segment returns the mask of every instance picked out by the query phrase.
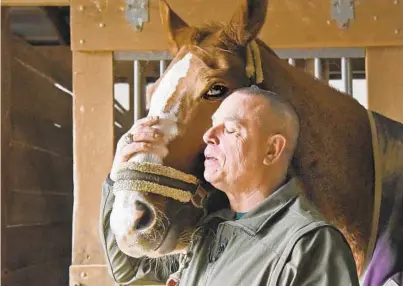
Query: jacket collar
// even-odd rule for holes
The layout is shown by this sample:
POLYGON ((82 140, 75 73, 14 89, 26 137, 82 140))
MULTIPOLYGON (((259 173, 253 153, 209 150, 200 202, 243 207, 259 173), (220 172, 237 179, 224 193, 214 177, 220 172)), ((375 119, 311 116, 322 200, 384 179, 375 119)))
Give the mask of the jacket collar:
POLYGON ((203 220, 203 224, 209 221, 213 218, 218 218, 229 221, 227 223, 241 228, 251 235, 255 235, 269 222, 279 213, 294 201, 298 194, 297 178, 293 178, 284 184, 263 201, 256 207, 247 213, 239 220, 233 221, 234 216, 234 212, 228 209, 224 209, 207 216, 203 220))

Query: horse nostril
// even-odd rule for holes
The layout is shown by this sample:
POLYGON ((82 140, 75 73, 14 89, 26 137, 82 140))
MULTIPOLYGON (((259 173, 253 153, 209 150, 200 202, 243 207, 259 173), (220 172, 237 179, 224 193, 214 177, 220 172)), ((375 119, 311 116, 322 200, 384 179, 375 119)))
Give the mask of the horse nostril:
POLYGON ((151 225, 153 218, 153 214, 150 208, 145 204, 139 201, 138 201, 135 202, 137 212, 138 211, 144 212, 143 213, 141 217, 135 227, 136 230, 143 230, 147 228, 151 225))

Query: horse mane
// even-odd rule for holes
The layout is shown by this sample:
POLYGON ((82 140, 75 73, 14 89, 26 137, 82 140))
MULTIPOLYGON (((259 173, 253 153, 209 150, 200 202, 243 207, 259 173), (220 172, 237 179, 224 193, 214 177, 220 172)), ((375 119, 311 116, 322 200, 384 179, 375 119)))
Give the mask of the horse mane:
POLYGON ((258 38, 255 40, 259 46, 263 48, 269 53, 278 58, 279 58, 278 56, 268 45, 258 38))

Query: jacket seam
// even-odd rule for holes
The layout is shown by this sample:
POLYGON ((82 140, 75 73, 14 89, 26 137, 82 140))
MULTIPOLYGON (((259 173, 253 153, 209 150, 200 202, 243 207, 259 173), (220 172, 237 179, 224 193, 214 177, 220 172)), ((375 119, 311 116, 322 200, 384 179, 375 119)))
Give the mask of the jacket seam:
POLYGON ((295 214, 299 216, 301 218, 307 223, 311 223, 317 221, 322 221, 326 223, 327 223, 326 221, 315 213, 313 215, 311 212, 310 216, 312 216, 309 218, 303 215, 299 212, 295 210, 290 208, 290 211, 295 214))
MULTIPOLYGON (((104 245, 105 248, 108 248, 106 236, 104 229, 105 227, 105 220, 104 222, 105 215, 105 211, 108 200, 111 194, 111 191, 108 187, 107 191, 107 196, 106 194, 105 199, 102 210, 102 231, 102 241, 104 245)), ((112 266, 111 260, 110 258, 109 251, 106 251, 106 255, 111 272, 113 278, 116 283, 119 283, 115 275, 114 270, 112 266)), ((108 184, 108 182, 107 183, 109 188, 110 187, 112 186, 108 184)))

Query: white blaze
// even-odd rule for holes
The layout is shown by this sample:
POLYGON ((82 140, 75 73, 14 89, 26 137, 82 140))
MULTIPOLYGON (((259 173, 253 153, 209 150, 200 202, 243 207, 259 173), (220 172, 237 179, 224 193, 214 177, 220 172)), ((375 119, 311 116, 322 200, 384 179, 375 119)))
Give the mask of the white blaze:
POLYGON ((141 162, 149 162, 158 164, 162 164, 163 158, 167 156, 168 152, 167 147, 166 149, 167 144, 179 134, 177 123, 178 118, 177 117, 179 107, 182 96, 176 97, 172 109, 164 112, 164 110, 172 96, 174 96, 179 80, 187 75, 190 67, 190 62, 192 57, 192 53, 187 53, 184 57, 172 66, 161 80, 158 86, 152 96, 149 113, 148 116, 159 116, 160 119, 158 128, 164 133, 164 145, 156 146, 156 150, 154 153, 140 154, 134 156, 130 161, 141 162))
POLYGON ((148 116, 157 116, 161 115, 162 111, 166 105, 168 101, 174 93, 178 84, 179 80, 187 75, 190 65, 190 61, 192 57, 192 53, 187 53, 184 57, 172 66, 160 82, 157 88, 154 92, 151 101, 151 107, 148 116))

